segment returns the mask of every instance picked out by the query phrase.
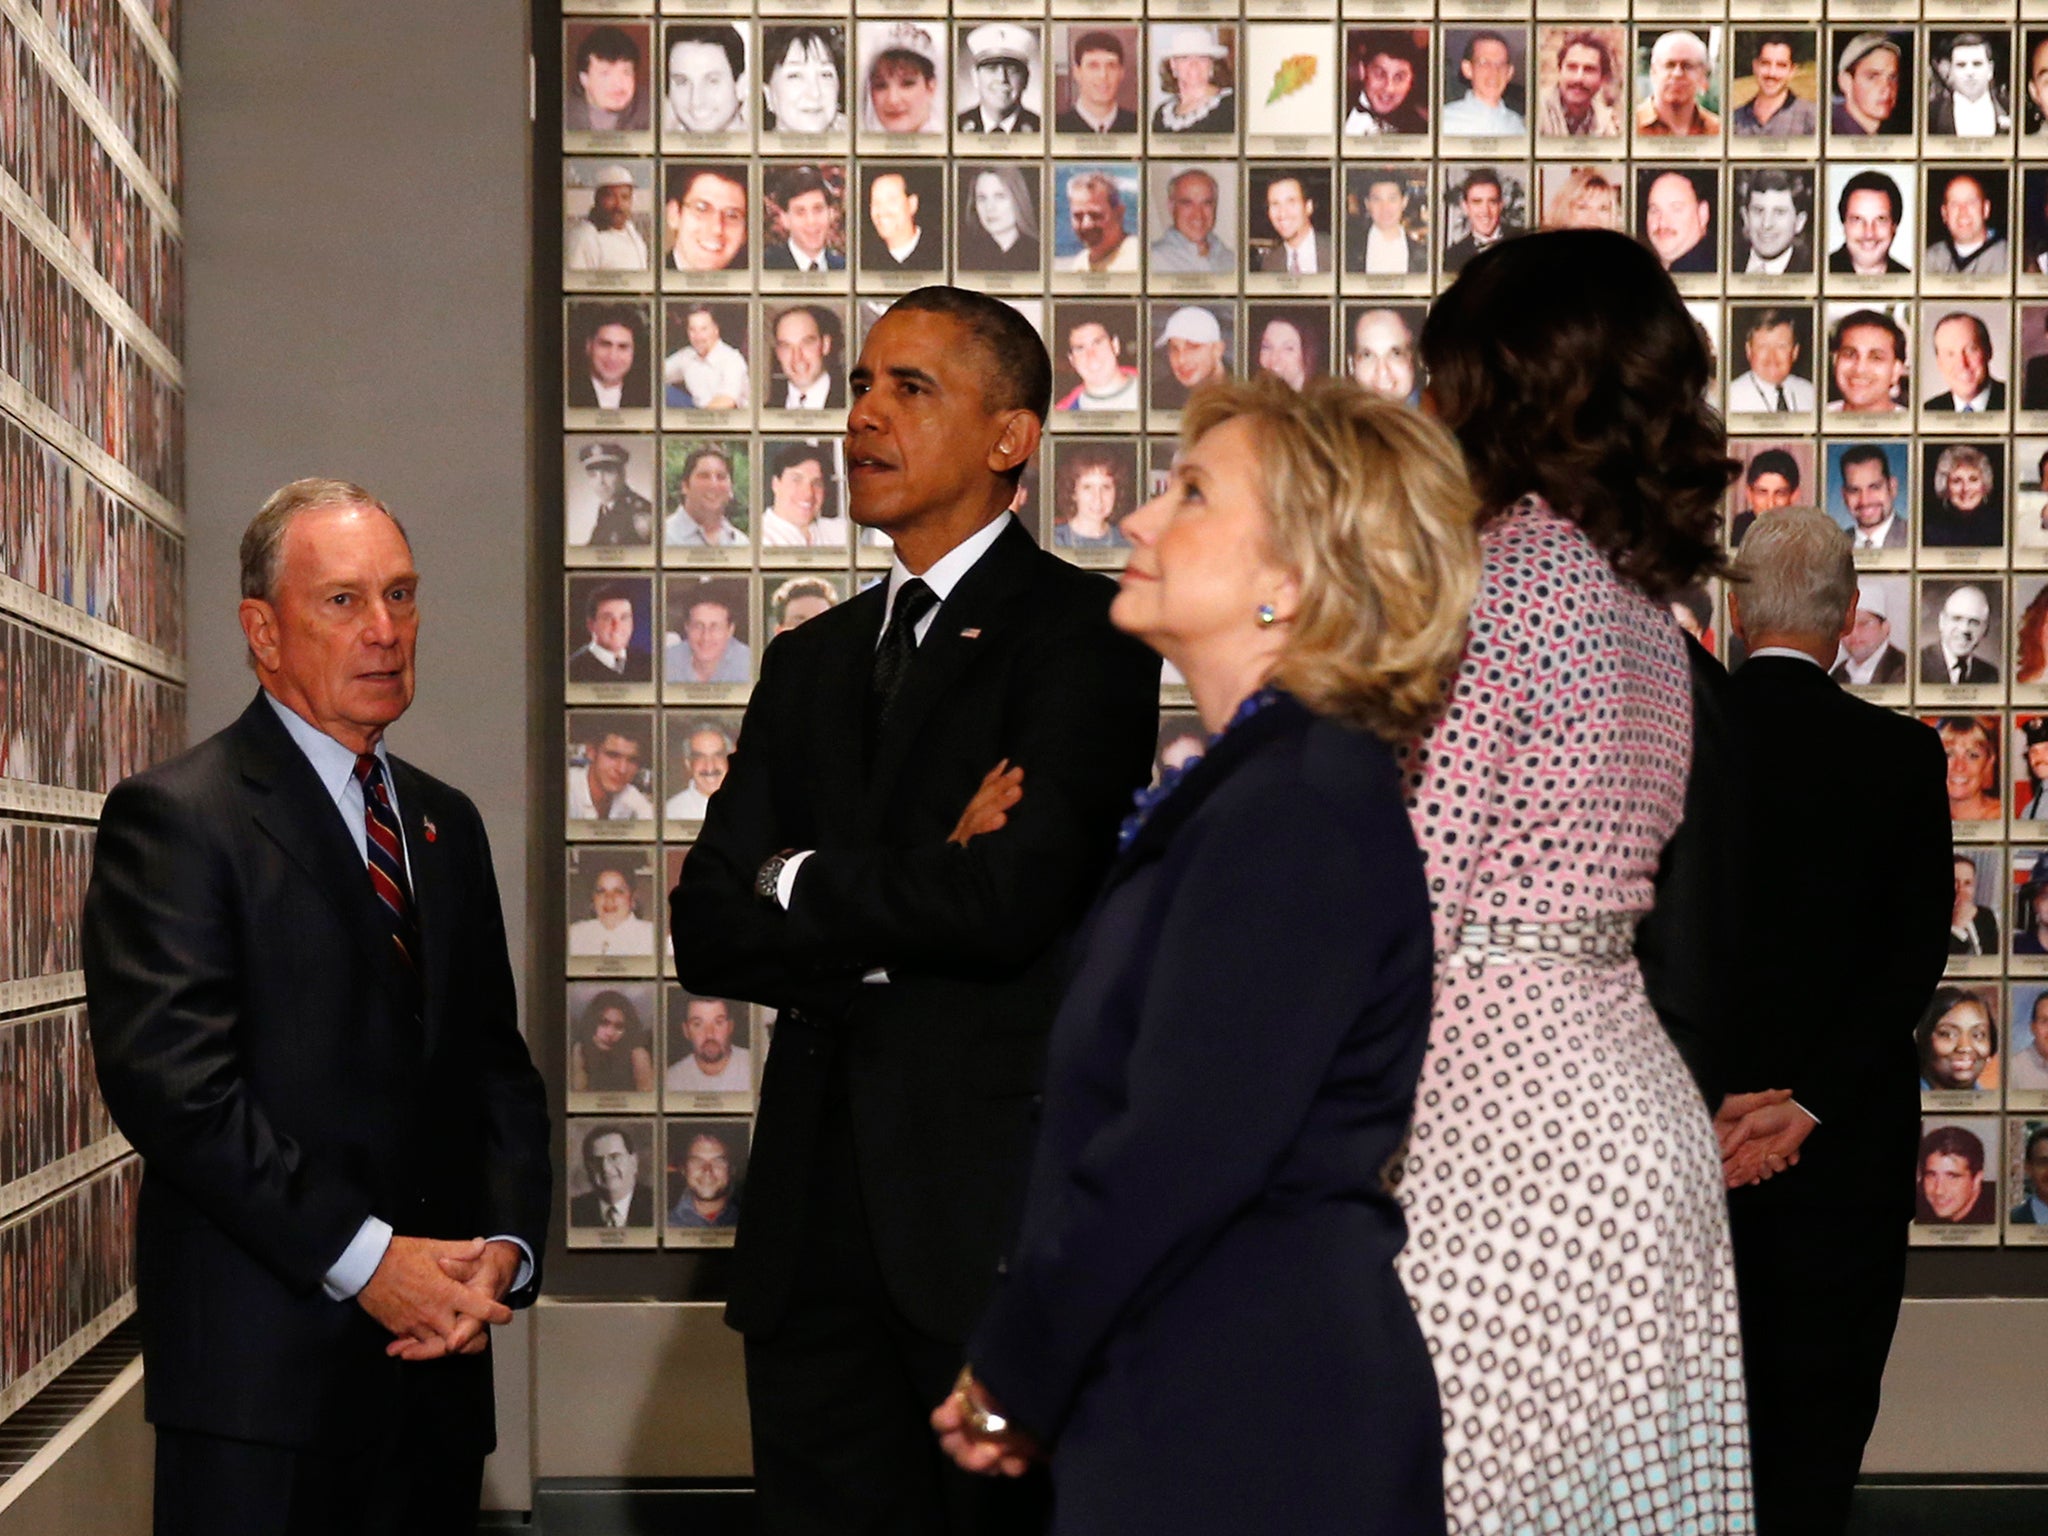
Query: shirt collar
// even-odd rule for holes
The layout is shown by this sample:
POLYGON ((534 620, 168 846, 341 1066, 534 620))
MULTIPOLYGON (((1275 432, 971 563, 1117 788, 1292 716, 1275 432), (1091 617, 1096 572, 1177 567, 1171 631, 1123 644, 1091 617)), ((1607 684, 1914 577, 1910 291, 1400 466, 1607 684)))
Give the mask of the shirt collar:
POLYGON ((1822 666, 1812 656, 1802 651, 1787 647, 1769 646, 1750 651, 1749 656, 1751 660, 1769 657, 1777 657, 1797 659, 1816 667, 1822 666))
MULTIPOLYGON (((994 520, 946 553, 922 574, 921 578, 939 603, 943 604, 967 573, 994 544, 1014 519, 1007 509, 994 520)), ((893 609, 897 593, 912 576, 898 555, 893 558, 888 583, 888 600, 884 620, 886 626, 887 612, 893 609)))
MULTIPOLYGON (((323 787, 338 804, 354 775, 357 755, 354 750, 317 728, 265 689, 264 698, 313 768, 323 787)), ((388 775, 390 762, 381 738, 373 750, 388 775)))

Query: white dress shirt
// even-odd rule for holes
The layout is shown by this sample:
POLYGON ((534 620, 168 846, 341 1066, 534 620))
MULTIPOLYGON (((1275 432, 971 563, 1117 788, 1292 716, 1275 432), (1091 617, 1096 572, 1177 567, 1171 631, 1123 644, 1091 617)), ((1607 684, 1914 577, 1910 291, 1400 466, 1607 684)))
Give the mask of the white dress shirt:
POLYGON ((792 410, 822 410, 826 408, 831 384, 830 373, 822 373, 808 386, 800 388, 792 381, 786 381, 786 398, 784 408, 792 410))
POLYGON ((1729 388, 1729 411, 1763 414, 1778 412, 1777 394, 1782 388, 1787 412, 1811 412, 1816 398, 1813 382, 1795 374, 1788 374, 1779 386, 1767 383, 1751 369, 1732 381, 1729 388))
POLYGON ((681 384, 698 408, 708 408, 710 400, 730 396, 741 409, 749 402, 748 360, 735 348, 721 339, 708 354, 699 354, 694 346, 685 346, 666 360, 664 372, 666 384, 681 384))
POLYGON ((1368 275, 1404 275, 1408 272, 1409 242, 1402 231, 1384 232, 1374 225, 1369 227, 1366 242, 1365 270, 1368 275))
MULTIPOLYGON (((355 776, 357 752, 315 727, 266 691, 264 697, 308 762, 335 805, 368 876, 366 804, 362 783, 355 776)), ((389 1246, 395 1229, 375 1215, 366 1218, 353 1239, 323 1277, 323 1291, 335 1302, 353 1299, 373 1276, 389 1246)), ((396 784, 382 740, 372 749, 384 769, 384 782, 398 832, 409 885, 412 872, 396 784)), ((531 1251, 523 1240, 509 1235, 498 1235, 489 1240, 512 1242, 523 1255, 512 1289, 525 1286, 534 1269, 531 1251)))

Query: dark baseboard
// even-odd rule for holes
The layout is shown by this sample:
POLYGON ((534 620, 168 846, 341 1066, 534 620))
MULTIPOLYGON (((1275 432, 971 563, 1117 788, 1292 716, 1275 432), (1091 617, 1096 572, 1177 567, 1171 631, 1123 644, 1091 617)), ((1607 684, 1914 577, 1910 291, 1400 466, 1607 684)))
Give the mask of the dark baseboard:
POLYGON ((750 1485, 744 1482, 655 1482, 588 1479, 545 1480, 536 1485, 532 1526, 533 1536, 755 1536, 750 1485))
POLYGON ((2048 1527, 2048 1479, 2028 1478, 1894 1476, 1867 1480, 1857 1488, 1848 1536, 2036 1536, 2048 1527))

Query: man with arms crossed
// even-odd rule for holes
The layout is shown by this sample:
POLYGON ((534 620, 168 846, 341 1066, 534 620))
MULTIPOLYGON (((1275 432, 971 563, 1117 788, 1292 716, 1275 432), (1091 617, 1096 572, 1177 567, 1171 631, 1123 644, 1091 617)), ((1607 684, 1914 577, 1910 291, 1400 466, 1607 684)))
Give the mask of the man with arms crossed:
POLYGON ((997 1263, 1023 1166, 1046 1033, 1062 987, 1062 947, 1114 852, 1117 821, 1148 773, 1156 733, 1158 664, 1107 625, 1111 583, 1039 551, 1008 510, 1049 408, 1050 361, 1028 322, 985 295, 933 286, 903 298, 871 330, 853 376, 846 450, 854 521, 889 534, 896 556, 889 578, 788 633, 767 649, 733 762, 672 900, 679 978, 693 994, 745 999, 781 1010, 765 1073, 727 1318, 744 1335, 761 1526, 772 1531, 929 1533, 1034 1530, 1034 1485, 972 1478, 943 1465, 925 1417, 948 1390, 997 1263))
POLYGON ((261 692, 234 724, 179 758, 121 783, 106 800, 84 916, 85 974, 101 1089, 117 1123, 146 1161, 137 1244, 148 1418, 157 1426, 155 1529, 160 1533, 449 1532, 472 1527, 494 1426, 488 1332, 535 1292, 552 1191, 545 1090, 521 1039, 499 899, 482 821, 466 796, 385 752, 383 735, 412 702, 417 576, 404 530, 367 490, 311 479, 277 491, 243 536, 240 618, 261 692))
POLYGON ((1731 678, 1730 702, 1743 742, 1748 834, 1743 885, 1747 959, 1726 1062, 1733 1094, 1717 1117, 1731 1199, 1760 1536, 1840 1536, 1871 1424, 1903 1290, 1919 1120, 1914 1028, 1943 971, 1952 894, 1944 752, 1929 728, 1847 694, 1825 674, 1841 641, 1855 633, 1857 591, 1849 546, 1824 513, 1790 508, 1756 524, 1736 557, 1730 617, 1750 656, 1731 678), (1853 777, 1783 774, 1786 752, 1805 762, 1856 762, 1853 777))

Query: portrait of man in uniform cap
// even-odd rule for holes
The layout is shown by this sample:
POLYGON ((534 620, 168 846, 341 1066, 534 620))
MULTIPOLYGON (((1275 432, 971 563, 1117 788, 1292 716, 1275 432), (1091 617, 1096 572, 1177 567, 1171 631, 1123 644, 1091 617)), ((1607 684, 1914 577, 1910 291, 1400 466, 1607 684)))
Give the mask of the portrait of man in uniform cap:
POLYGON ((956 130, 967 133, 1036 133, 1043 127, 1040 115, 1024 104, 1038 53, 1035 35, 1025 27, 1009 22, 992 22, 974 28, 966 35, 966 48, 972 63, 976 104, 961 111, 956 118, 956 130))
POLYGON ((590 547, 645 547, 652 544, 654 510, 652 502, 626 484, 626 468, 630 457, 626 447, 614 441, 605 440, 587 444, 579 450, 577 458, 589 482, 597 504, 596 518, 587 541, 590 547))

